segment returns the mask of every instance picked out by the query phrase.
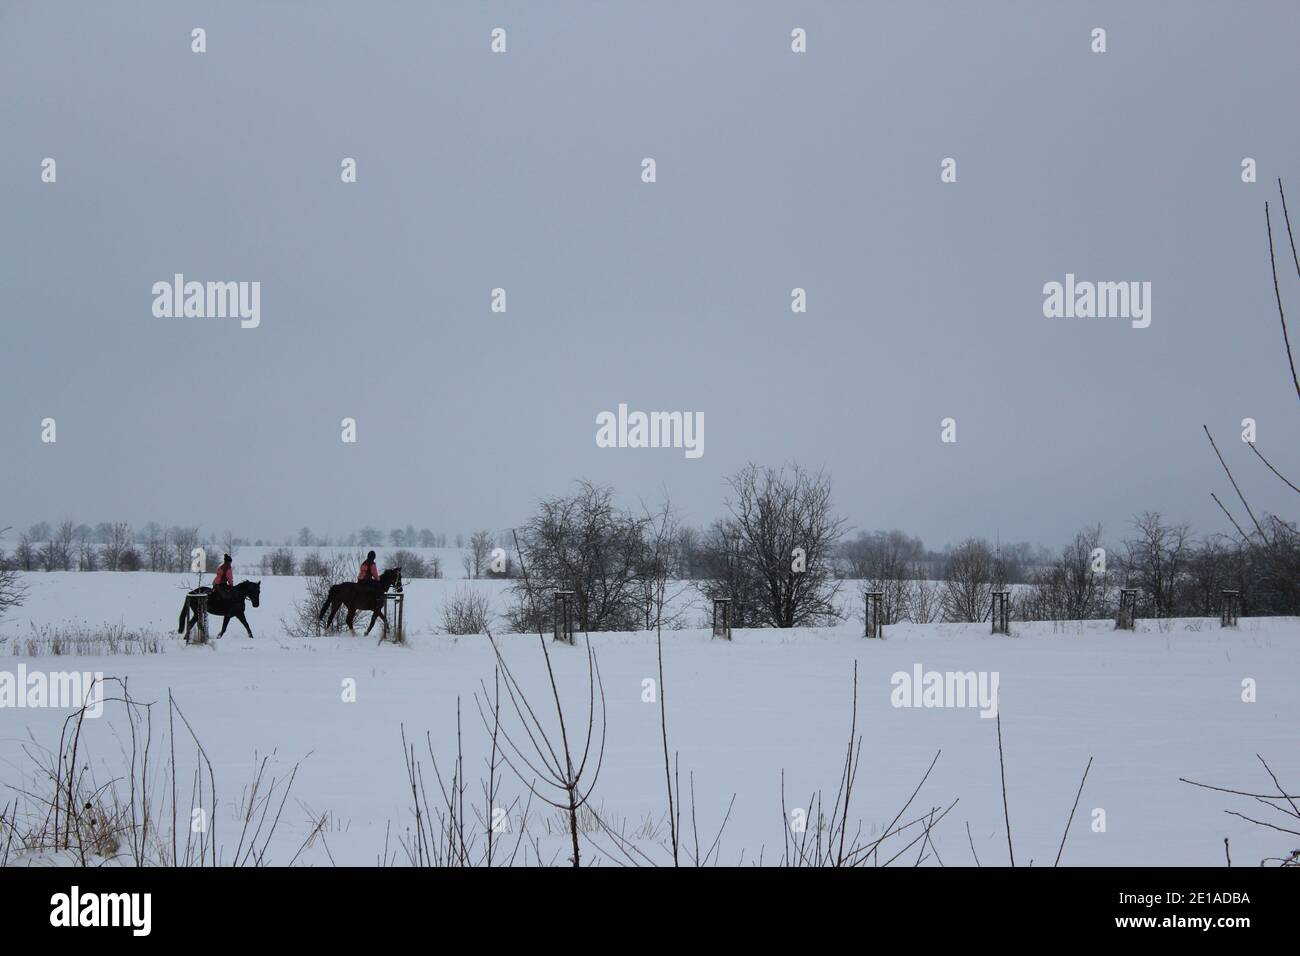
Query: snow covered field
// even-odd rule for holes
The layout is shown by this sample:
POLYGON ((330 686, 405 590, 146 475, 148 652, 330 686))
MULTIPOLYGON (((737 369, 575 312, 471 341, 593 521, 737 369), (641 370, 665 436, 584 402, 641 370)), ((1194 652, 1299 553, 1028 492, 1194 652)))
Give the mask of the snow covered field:
MULTIPOLYGON (((1115 633, 1107 621, 1067 626, 1013 624, 1013 637, 992 637, 984 625, 895 626, 882 641, 863 640, 857 621, 833 629, 735 632, 734 642, 716 641, 703 629, 665 632, 663 657, 670 747, 678 752, 686 800, 692 773, 701 846, 710 844, 734 794, 735 802, 720 842, 719 863, 775 862, 782 850, 781 774, 787 809, 806 808, 813 790, 833 801, 849 733, 854 662, 858 663, 858 729, 864 740, 852 815, 875 833, 896 815, 939 750, 943 751, 912 812, 957 805, 933 831, 930 863, 973 864, 971 842, 983 865, 1007 863, 996 725, 975 707, 896 707, 891 699, 896 671, 996 672, 1012 830, 1017 864, 1051 865, 1088 757, 1094 758, 1062 860, 1071 865, 1221 864, 1227 836, 1237 866, 1290 851, 1300 840, 1224 814, 1229 808, 1284 825, 1256 802, 1188 786, 1179 777, 1256 792, 1272 789, 1258 752, 1293 794, 1300 784, 1300 619, 1242 620, 1239 631, 1200 619, 1139 623, 1138 633, 1115 633), (1242 701, 1246 680, 1255 682, 1257 699, 1242 701), (1105 832, 1093 832, 1098 809, 1104 811, 1105 832)), ((237 799, 266 753, 278 777, 302 763, 268 858, 288 864, 321 814, 331 813, 331 826, 298 859, 298 864, 374 864, 385 851, 405 863, 398 841, 412 820, 399 728, 422 746, 426 730, 444 773, 455 759, 457 700, 460 704, 468 794, 476 804, 489 742, 473 698, 492 683, 494 658, 485 638, 436 635, 439 602, 458 587, 483 587, 502 599, 502 582, 415 581, 406 585, 409 646, 378 645, 372 638, 288 639, 279 625, 306 584, 301 578, 264 578, 262 606, 249 615, 258 639, 249 641, 237 623, 211 647, 184 647, 174 635, 186 575, 73 573, 28 575, 29 599, 0 629, 0 672, 29 669, 97 671, 129 679, 134 698, 163 703, 172 692, 211 757, 218 781, 218 828, 233 845, 237 799), (33 627, 71 622, 153 629, 171 634, 161 655, 16 657, 13 645, 33 627), (347 680, 355 680, 356 702, 343 701, 347 680)), ((593 634, 608 709, 607 748, 592 800, 604 819, 633 833, 659 829, 666 805, 658 706, 643 701, 644 682, 658 674, 654 634, 593 634)), ((23 747, 56 747, 67 709, 0 709, 0 805, 33 788, 33 766, 23 747)), ((540 713, 551 704, 537 635, 502 637, 504 655, 540 713)), ((100 782, 122 772, 124 723, 110 705, 102 718, 85 723, 100 782)), ((586 656, 579 649, 550 645, 568 720, 581 723, 586 709, 586 656)), ((547 861, 565 862, 567 846, 556 812, 534 805, 527 827, 547 861)), ((522 783, 505 768, 500 805, 526 793, 522 783)), ((585 844, 585 861, 613 863, 585 844)), ((519 728, 507 707, 505 730, 519 728)), ((687 802, 685 841, 693 843, 687 802)))

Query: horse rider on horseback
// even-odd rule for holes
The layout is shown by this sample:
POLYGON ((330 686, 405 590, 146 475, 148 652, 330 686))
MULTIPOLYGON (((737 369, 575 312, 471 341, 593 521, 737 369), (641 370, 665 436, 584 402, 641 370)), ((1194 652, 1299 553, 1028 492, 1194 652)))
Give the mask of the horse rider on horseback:
POLYGON ((234 585, 233 577, 232 560, 230 554, 224 554, 224 559, 217 571, 212 583, 213 593, 224 599, 232 596, 234 585))
POLYGON ((380 576, 376 562, 376 554, 374 550, 369 550, 366 560, 362 563, 358 577, 356 582, 375 588, 380 587, 380 576))

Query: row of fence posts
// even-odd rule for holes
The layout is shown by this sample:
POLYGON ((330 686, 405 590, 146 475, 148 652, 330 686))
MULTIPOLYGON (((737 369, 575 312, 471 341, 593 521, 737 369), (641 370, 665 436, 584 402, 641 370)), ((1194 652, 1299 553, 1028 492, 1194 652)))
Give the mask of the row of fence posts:
MULTIPOLYGON (((575 592, 570 590, 555 590, 554 640, 574 644, 573 612, 575 592)), ((864 604, 865 638, 883 639, 883 591, 864 592, 864 604)), ((992 622, 991 633, 1009 635, 1010 590, 993 591, 990 617, 992 622)), ((712 636, 732 640, 732 599, 720 598, 713 601, 712 636)), ((404 638, 404 593, 390 592, 385 595, 386 615, 393 631, 393 640, 400 643, 404 638)), ((1121 588, 1116 629, 1135 630, 1138 588, 1121 588)), ((205 644, 209 639, 207 606, 209 595, 203 591, 189 594, 196 617, 197 637, 189 642, 205 644)), ((1223 590, 1220 617, 1221 627, 1237 627, 1240 610, 1240 592, 1235 590, 1223 590)))
MULTIPOLYGON (((573 614, 575 591, 557 590, 554 594, 555 608, 553 633, 554 640, 574 644, 573 614)), ((869 591, 864 593, 865 605, 865 637, 880 639, 884 636, 883 591, 869 591)), ((992 592, 990 615, 992 634, 1010 635, 1010 589, 992 592)), ((714 638, 732 639, 732 599, 719 598, 713 600, 712 634, 714 638)), ((1138 588, 1122 588, 1120 594, 1120 602, 1116 629, 1135 630, 1138 588)), ((1222 594, 1221 615, 1221 627, 1237 627, 1241 596, 1238 591, 1224 590, 1222 594)), ((397 615, 399 634, 401 629, 400 594, 397 615)))
MULTIPOLYGON (((869 591, 864 593, 865 604, 864 613, 865 630, 864 637, 869 638, 883 639, 884 614, 882 608, 884 593, 880 591, 869 591)), ((992 633, 1010 635, 1009 623, 1010 590, 993 592, 991 609, 992 633)))
MULTIPOLYGON (((864 592, 865 606, 864 610, 865 638, 883 638, 883 619, 882 606, 884 594, 879 591, 864 592)), ((991 620, 991 633, 1010 635, 1009 619, 1010 590, 992 592, 990 616, 991 620)), ((1116 629, 1135 630, 1138 588, 1121 588, 1116 629)), ((1220 618, 1221 627, 1237 627, 1240 610, 1240 592, 1235 590, 1223 590, 1222 594, 1220 618)))

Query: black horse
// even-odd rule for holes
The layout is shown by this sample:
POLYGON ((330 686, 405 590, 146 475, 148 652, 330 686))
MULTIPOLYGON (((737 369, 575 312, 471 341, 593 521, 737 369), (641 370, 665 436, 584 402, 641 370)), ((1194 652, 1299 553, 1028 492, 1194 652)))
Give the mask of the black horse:
POLYGON ((385 603, 384 594, 391 588, 400 593, 402 589, 401 568, 386 569, 381 575, 378 586, 369 583, 347 582, 332 586, 318 616, 318 621, 323 621, 331 627, 339 607, 345 605, 348 610, 345 621, 348 630, 353 630, 354 617, 358 611, 372 611, 372 618, 364 635, 369 635, 377 619, 384 619, 384 634, 387 635, 388 623, 384 609, 385 603))
POLYGON ((217 637, 223 636, 231 618, 237 618, 245 628, 250 639, 254 637, 244 614, 245 600, 249 600, 255 609, 260 605, 260 582, 246 580, 241 582, 232 589, 233 593, 228 597, 213 592, 212 588, 204 586, 196 589, 187 596, 181 610, 178 627, 178 633, 184 633, 186 642, 189 643, 189 632, 198 622, 197 603, 191 595, 199 592, 208 594, 207 608, 208 614, 224 616, 223 625, 217 637))

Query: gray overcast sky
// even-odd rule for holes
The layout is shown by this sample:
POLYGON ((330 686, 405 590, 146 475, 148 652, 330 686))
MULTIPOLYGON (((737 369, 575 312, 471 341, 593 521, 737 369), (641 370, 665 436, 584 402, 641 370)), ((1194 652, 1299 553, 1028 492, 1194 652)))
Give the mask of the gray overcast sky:
MULTIPOLYGON (((1199 427, 1208 422, 1258 507, 1294 516, 1294 504, 1239 442, 1241 418, 1258 419, 1260 448, 1292 474, 1300 472, 1300 416, 1283 355, 1267 259, 1263 204, 1288 177, 1300 209, 1300 140, 1295 107, 1300 9, 1296 3, 441 3, 0 3, 0 285, 3 307, 0 525, 59 519, 188 522, 252 537, 413 523, 451 532, 519 523, 538 496, 565 491, 579 476, 614 485, 629 503, 669 490, 689 521, 705 522, 721 511, 725 477, 749 460, 827 468, 840 509, 856 527, 902 527, 936 545, 973 533, 1054 544, 1097 519, 1114 535, 1132 512, 1155 508, 1204 530, 1228 530, 1208 492, 1231 493, 1199 427), (261 281, 261 325, 153 317, 151 285, 179 271, 191 279, 261 281), (618 406, 704 412, 705 454, 595 447, 595 415, 618 406), (1043 317, 1042 285, 1070 272, 1083 279, 1151 281, 1153 323, 1043 317), (340 183, 342 157, 358 159, 359 183, 340 183), (790 313, 792 287, 808 289, 808 314, 790 313), (957 444, 940 444, 942 417, 958 419, 957 444), (489 291, 507 289, 509 313, 489 312, 489 291), (340 442, 342 417, 358 419, 358 444, 340 442), (939 162, 956 157, 958 182, 940 184, 939 162), (1259 183, 1239 181, 1244 156, 1258 160, 1259 183), (1089 52, 1094 26, 1107 28, 1108 53, 1089 52), (808 53, 790 52, 791 28, 807 29, 808 53), (40 420, 57 419, 57 444, 40 443, 40 420), (489 32, 506 28, 508 53, 489 52, 489 32), (206 28, 208 53, 189 52, 194 26, 206 28), (639 181, 644 156, 658 161, 658 183, 639 181), (57 184, 39 182, 45 156, 57 159, 57 184)), ((1288 261, 1283 288, 1300 317, 1300 286, 1288 261)))

